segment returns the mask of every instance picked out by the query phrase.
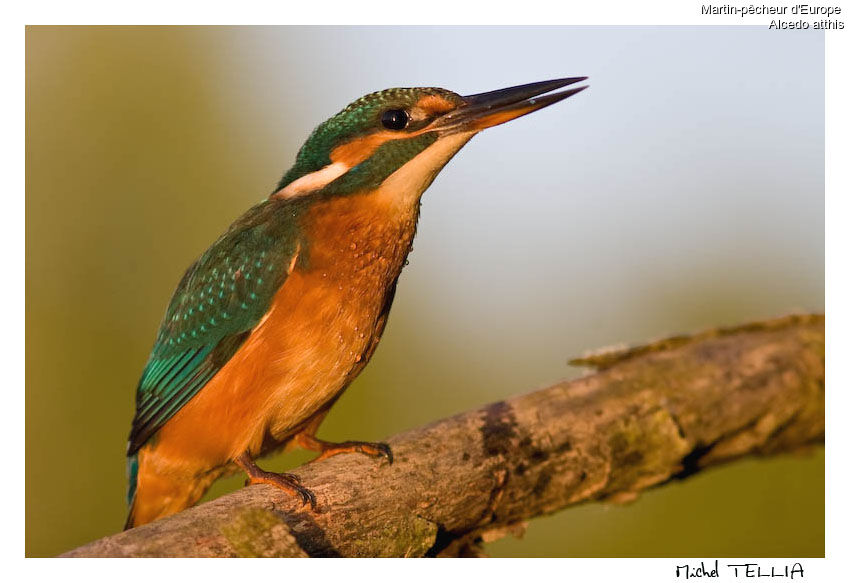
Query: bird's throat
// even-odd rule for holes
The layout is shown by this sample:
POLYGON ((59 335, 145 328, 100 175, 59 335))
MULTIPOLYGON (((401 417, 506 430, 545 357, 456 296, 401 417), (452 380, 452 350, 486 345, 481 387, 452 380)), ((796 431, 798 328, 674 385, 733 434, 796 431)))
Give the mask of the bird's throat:
POLYGON ((303 216, 301 226, 307 244, 303 250, 304 260, 297 262, 301 269, 318 276, 317 284, 338 287, 353 295, 339 301, 354 301, 355 297, 370 297, 368 290, 387 289, 399 276, 412 245, 419 213, 419 201, 422 194, 445 164, 475 134, 468 133, 449 136, 440 139, 404 164, 383 181, 378 188, 346 196, 329 197, 315 202, 303 216))
POLYGON ((403 165, 385 179, 373 194, 376 200, 394 207, 398 213, 415 206, 418 213, 418 204, 421 196, 442 169, 461 148, 474 136, 476 132, 463 132, 442 137, 403 165))

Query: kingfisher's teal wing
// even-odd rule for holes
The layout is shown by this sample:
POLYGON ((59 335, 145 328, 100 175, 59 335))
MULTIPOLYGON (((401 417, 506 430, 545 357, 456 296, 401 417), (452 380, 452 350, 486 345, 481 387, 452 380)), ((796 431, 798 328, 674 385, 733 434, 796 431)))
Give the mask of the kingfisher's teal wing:
POLYGON ((264 201, 240 217, 184 274, 169 304, 154 346, 137 388, 136 407, 127 453, 132 455, 209 381, 232 357, 267 311, 277 290, 284 284, 290 268, 298 254, 297 209, 283 201, 264 201))

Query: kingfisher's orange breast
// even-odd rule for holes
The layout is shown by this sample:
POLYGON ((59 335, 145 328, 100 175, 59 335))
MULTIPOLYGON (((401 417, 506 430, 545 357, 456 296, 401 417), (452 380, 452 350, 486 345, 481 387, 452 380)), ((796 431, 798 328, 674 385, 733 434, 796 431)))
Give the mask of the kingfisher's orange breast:
POLYGON ((315 204, 303 219, 304 240, 289 276, 275 296, 269 311, 239 350, 214 378, 162 428, 143 453, 150 463, 156 457, 162 464, 197 465, 210 468, 225 464, 246 451, 258 456, 265 441, 284 442, 349 384, 369 356, 382 331, 390 291, 402 268, 414 235, 419 204, 401 214, 374 193, 338 198, 315 204))

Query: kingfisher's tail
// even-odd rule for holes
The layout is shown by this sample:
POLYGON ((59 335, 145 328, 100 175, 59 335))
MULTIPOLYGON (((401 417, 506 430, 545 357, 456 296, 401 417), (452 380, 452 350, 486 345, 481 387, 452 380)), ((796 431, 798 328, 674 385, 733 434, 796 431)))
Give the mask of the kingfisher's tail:
POLYGON ((134 525, 134 502, 137 485, 139 463, 138 452, 127 457, 127 492, 128 516, 125 522, 124 530, 131 529, 134 525))
POLYGON ((125 530, 174 514, 192 506, 200 499, 212 483, 221 475, 222 471, 211 471, 200 476, 175 473, 157 473, 155 464, 145 463, 144 454, 140 460, 139 453, 144 453, 144 449, 128 457, 127 465, 128 481, 128 496, 129 512, 124 526, 125 530))

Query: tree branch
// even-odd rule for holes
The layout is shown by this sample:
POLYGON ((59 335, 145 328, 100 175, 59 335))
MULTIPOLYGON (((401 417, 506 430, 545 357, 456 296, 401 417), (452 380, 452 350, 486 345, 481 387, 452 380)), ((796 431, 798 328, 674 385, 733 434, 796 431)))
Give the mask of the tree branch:
POLYGON ((775 454, 824 442, 824 317, 819 315, 802 315, 666 340, 631 349, 608 351, 572 361, 598 369, 594 374, 447 418, 389 439, 397 461, 391 466, 358 456, 341 456, 300 467, 298 473, 318 498, 318 513, 303 509, 291 498, 269 486, 251 486, 157 522, 98 540, 70 552, 64 556, 451 556, 480 554, 480 544, 521 529, 526 520, 589 500, 628 501, 646 489, 745 455, 775 454))

